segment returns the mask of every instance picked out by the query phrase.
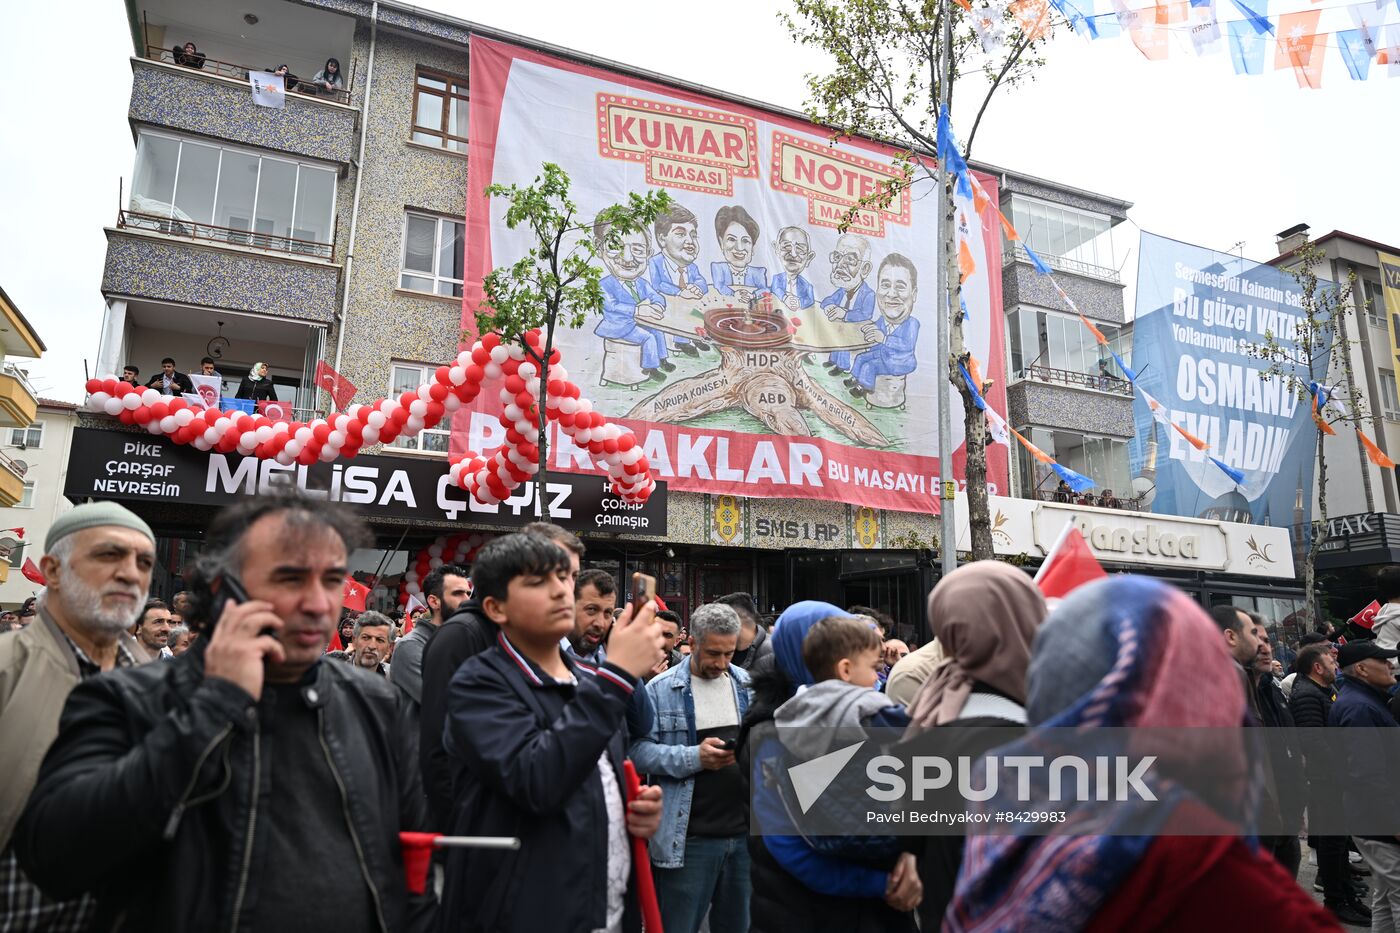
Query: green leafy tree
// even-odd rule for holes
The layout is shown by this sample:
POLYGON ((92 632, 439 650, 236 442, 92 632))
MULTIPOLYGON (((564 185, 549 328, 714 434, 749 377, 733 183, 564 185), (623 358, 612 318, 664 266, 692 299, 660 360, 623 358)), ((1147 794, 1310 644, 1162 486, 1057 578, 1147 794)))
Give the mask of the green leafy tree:
MULTIPOLYGON (((602 311, 604 295, 601 287, 600 250, 619 250, 624 235, 641 231, 673 203, 664 190, 629 194, 626 203, 609 205, 593 215, 582 215, 571 196, 569 175, 557 164, 543 163, 542 171, 529 186, 495 184, 487 188, 488 197, 506 200, 505 224, 513 230, 525 225, 534 239, 531 248, 516 263, 496 268, 483 279, 484 300, 475 312, 478 333, 497 332, 505 343, 520 346, 538 370, 540 402, 546 398, 549 369, 558 326, 576 329, 602 311), (537 351, 526 341, 526 333, 538 329, 543 332, 543 350, 537 351), (605 231, 601 244, 595 237, 595 231, 605 231)), ((536 481, 536 495, 542 517, 548 519, 546 493, 548 453, 546 409, 542 403, 527 415, 537 423, 540 466, 536 481)))
MULTIPOLYGON (((1311 241, 1305 241, 1290 257, 1287 271, 1297 284, 1301 298, 1295 334, 1282 336, 1266 330, 1263 341, 1249 351, 1266 364, 1260 378, 1283 380, 1284 389, 1299 399, 1299 404, 1311 408, 1313 401, 1310 383, 1324 384, 1347 399, 1348 410, 1346 414, 1327 408, 1320 413, 1327 424, 1345 423, 1357 427, 1370 419, 1355 381, 1351 361, 1348 318, 1353 318, 1352 300, 1357 279, 1352 269, 1343 283, 1321 281, 1316 270, 1327 261, 1324 251, 1311 241)), ((1326 433, 1318 428, 1315 446, 1318 499, 1318 513, 1312 524, 1310 543, 1303 549, 1304 583, 1310 623, 1321 618, 1316 597, 1316 557, 1327 536, 1328 504, 1328 468, 1325 445, 1326 433)), ((1371 497, 1369 469, 1361 472, 1368 502, 1371 497)), ((1366 455, 1359 434, 1356 439, 1358 450, 1366 455)))
MULTIPOLYGON (((986 53, 973 21, 988 12, 968 13, 949 0, 795 0, 792 14, 779 14, 796 41, 827 53, 833 63, 829 73, 808 76, 808 113, 813 121, 833 128, 833 139, 856 134, 886 140, 903 150, 896 162, 906 180, 900 185, 886 186, 861 202, 846 215, 849 221, 857 208, 884 207, 905 187, 936 184, 937 118, 945 78, 950 109, 959 84, 982 96, 964 142, 963 156, 968 159, 978 130, 996 91, 1027 82, 1044 62, 1040 53, 1053 30, 1048 4, 1029 3, 1021 12, 1031 20, 1025 23, 1008 10, 986 25, 1006 36, 1002 49, 986 53), (953 41, 945 42, 945 26, 953 41)), ((948 307, 953 309, 946 374, 963 399, 967 456, 966 475, 973 559, 994 557, 986 476, 986 427, 957 366, 966 359, 954 237, 952 183, 941 193, 949 234, 944 244, 945 268, 951 292, 948 307)))

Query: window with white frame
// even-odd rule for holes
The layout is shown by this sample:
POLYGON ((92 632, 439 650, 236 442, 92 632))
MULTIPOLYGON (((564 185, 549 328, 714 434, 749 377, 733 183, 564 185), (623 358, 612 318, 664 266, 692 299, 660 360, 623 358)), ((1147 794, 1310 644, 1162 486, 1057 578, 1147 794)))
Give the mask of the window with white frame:
POLYGON ((25 480, 24 485, 23 492, 19 501, 15 507, 28 509, 34 507, 35 480, 25 480))
POLYGON ((1116 264, 1111 236, 1111 220, 1106 216, 1018 195, 1012 201, 1013 220, 1023 241, 1039 254, 1072 260, 1107 269, 1116 269, 1116 264))
MULTIPOLYGON (((1383 328, 1387 327, 1387 309, 1382 288, 1379 283, 1371 280, 1366 280, 1364 284, 1367 301, 1366 312, 1368 323, 1372 326, 1383 328)), ((1399 313, 1400 309, 1396 309, 1399 313)))
MULTIPOLYGON (((446 455, 449 449, 450 429, 450 419, 444 418, 438 428, 422 430, 414 437, 398 436, 388 447, 446 455)), ((397 398, 405 392, 417 390, 419 386, 433 379, 436 366, 426 364, 395 362, 391 366, 390 398, 397 398)))
POLYGON ((332 258, 337 174, 335 168, 253 151, 144 130, 140 131, 127 225, 179 235, 332 258))
POLYGON ((23 428, 11 428, 9 442, 10 446, 38 449, 42 445, 43 425, 40 421, 23 428))
POLYGON ((1394 372, 1379 369, 1379 378, 1382 414, 1388 420, 1400 420, 1400 396, 1397 392, 1396 376, 1394 372))
POLYGON ((409 211, 405 216, 401 265, 400 288, 445 296, 461 297, 463 293, 464 243, 464 222, 449 218, 409 211))

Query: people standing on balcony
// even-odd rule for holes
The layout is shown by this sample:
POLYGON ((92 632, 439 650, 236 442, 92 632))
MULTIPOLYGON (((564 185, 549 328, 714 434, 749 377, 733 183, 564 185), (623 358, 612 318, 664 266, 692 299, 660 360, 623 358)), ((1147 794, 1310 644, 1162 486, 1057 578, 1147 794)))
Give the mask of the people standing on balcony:
POLYGON ((163 395, 178 396, 184 393, 190 393, 194 392, 193 384, 187 375, 177 371, 175 361, 170 356, 161 360, 162 371, 153 377, 145 386, 160 390, 163 395))
POLYGON ((332 94, 343 90, 343 79, 338 60, 334 58, 328 58, 322 70, 317 72, 313 79, 313 84, 316 91, 320 93, 332 94))
POLYGON ((300 90, 297 77, 291 73, 288 65, 284 64, 280 64, 276 68, 271 70, 273 74, 284 78, 284 89, 289 92, 300 90))
POLYGON ((267 365, 263 362, 256 362, 245 377, 241 381, 234 398, 254 401, 275 400, 275 388, 271 378, 268 374, 267 365))
POLYGON ((186 41, 182 46, 175 46, 172 50, 175 64, 202 70, 207 58, 198 51, 194 43, 186 41))
POLYGON ((138 379, 139 377, 139 370, 135 365, 127 364, 123 369, 120 381, 126 382, 131 385, 139 385, 138 379))

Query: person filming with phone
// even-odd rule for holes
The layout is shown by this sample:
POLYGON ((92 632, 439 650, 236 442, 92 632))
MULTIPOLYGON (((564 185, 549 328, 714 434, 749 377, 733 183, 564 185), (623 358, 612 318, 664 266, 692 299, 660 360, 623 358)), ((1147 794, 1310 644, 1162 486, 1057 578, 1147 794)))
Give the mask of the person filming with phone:
POLYGON ((751 697, 748 672, 732 664, 742 624, 737 613, 728 605, 716 603, 699 607, 689 619, 693 648, 688 660, 651 679, 646 689, 657 711, 650 734, 633 742, 631 753, 635 765, 663 790, 662 826, 649 842, 664 929, 669 933, 695 933, 708 912, 710 930, 716 933, 749 930, 748 800, 733 748, 751 697))
POLYGON ((14 837, 21 863, 43 890, 61 898, 91 890, 99 904, 95 929, 170 930, 351 931, 410 931, 427 906, 407 893, 398 833, 427 828, 413 730, 402 728, 400 694, 386 679, 346 664, 321 661, 340 614, 349 554, 365 537, 357 520, 334 503, 289 494, 259 496, 226 510, 215 520, 191 575, 191 621, 202 634, 192 648, 171 662, 124 669, 79 683, 68 699, 57 736, 14 837), (164 881, 158 886, 131 884, 135 865, 164 881))

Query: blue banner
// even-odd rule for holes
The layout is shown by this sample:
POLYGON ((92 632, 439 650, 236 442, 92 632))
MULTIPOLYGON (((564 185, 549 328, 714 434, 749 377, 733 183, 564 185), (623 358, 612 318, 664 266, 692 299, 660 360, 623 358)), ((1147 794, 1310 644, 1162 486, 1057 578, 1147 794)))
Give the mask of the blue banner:
MULTIPOLYGON (((1295 351, 1296 327, 1305 316, 1298 282, 1281 269, 1143 232, 1141 240, 1132 356, 1140 388, 1160 402, 1170 420, 1207 443, 1210 450, 1198 451, 1177 432, 1156 421, 1140 393, 1135 399, 1136 436, 1130 448, 1135 493, 1149 497, 1151 512, 1298 528, 1309 528, 1317 432, 1309 408, 1286 377, 1260 378, 1269 365, 1252 353, 1271 333, 1282 347, 1295 351)), ((1295 369, 1304 386, 1311 380, 1304 362, 1295 369)))

